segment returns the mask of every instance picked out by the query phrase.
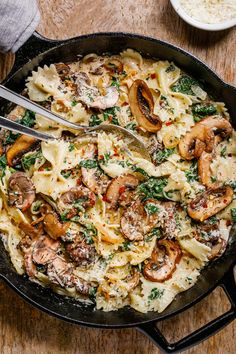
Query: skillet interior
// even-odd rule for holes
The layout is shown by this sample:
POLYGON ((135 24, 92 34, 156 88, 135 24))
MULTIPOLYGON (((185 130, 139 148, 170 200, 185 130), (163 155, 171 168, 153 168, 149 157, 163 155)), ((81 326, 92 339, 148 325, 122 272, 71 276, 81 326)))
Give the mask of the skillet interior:
MULTIPOLYGON (((234 228, 226 251, 222 257, 205 268, 194 287, 183 293, 179 294, 169 307, 160 314, 153 312, 146 314, 139 313, 132 309, 125 308, 115 312, 106 313, 101 311, 94 311, 92 307, 85 307, 74 301, 60 296, 31 282, 25 277, 19 276, 13 268, 7 254, 0 243, 0 272, 10 285, 28 301, 47 312, 66 320, 86 325, 104 327, 123 327, 134 326, 145 322, 163 319, 178 312, 190 306, 211 291, 220 281, 224 275, 235 262, 236 258, 236 240, 234 228)), ((78 55, 85 55, 92 52, 99 54, 108 53, 118 53, 126 48, 132 48, 142 53, 143 56, 161 59, 173 60, 178 66, 199 80, 204 81, 205 88, 217 98, 226 103, 233 121, 234 127, 236 127, 236 113, 234 107, 236 96, 236 89, 226 84, 204 64, 189 54, 167 43, 146 37, 117 33, 83 36, 69 40, 55 48, 39 55, 20 69, 5 82, 6 86, 20 93, 24 87, 24 79, 33 68, 37 66, 61 61, 66 62, 76 60, 78 55)), ((0 102, 2 113, 6 113, 8 109, 6 102, 0 102)), ((29 54, 31 49, 29 43, 28 48, 29 54)), ((40 52, 40 43, 37 51, 40 52)))

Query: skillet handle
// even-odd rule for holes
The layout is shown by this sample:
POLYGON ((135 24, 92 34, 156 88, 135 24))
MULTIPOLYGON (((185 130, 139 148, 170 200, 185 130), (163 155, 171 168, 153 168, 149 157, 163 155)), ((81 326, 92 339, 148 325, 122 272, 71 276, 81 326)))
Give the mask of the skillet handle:
POLYGON ((149 337, 157 346, 161 350, 165 353, 177 353, 185 350, 190 347, 195 345, 205 340, 209 337, 216 333, 236 318, 236 286, 233 272, 232 268, 226 275, 219 286, 223 289, 229 300, 231 304, 230 310, 213 320, 197 330, 178 341, 174 343, 169 343, 159 329, 157 328, 156 323, 149 323, 139 326, 138 329, 149 337))
POLYGON ((15 58, 15 62, 11 71, 10 74, 11 75, 32 59, 41 53, 61 44, 65 43, 68 40, 55 40, 46 38, 35 31, 32 35, 22 46, 17 52, 15 58))

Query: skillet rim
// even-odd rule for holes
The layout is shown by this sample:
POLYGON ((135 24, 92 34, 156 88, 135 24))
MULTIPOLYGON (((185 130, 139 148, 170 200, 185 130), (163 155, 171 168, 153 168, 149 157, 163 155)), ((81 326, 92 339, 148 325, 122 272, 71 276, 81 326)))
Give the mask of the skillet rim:
MULTIPOLYGON (((194 65, 198 65, 206 70, 218 81, 221 86, 232 90, 236 95, 236 87, 226 82, 212 69, 203 61, 198 58, 194 55, 182 48, 166 41, 158 39, 153 37, 137 34, 125 32, 98 32, 90 34, 86 34, 72 38, 60 41, 47 39, 39 34, 34 35, 34 37, 46 42, 52 46, 45 51, 41 51, 35 56, 32 59, 42 56, 52 51, 71 43, 88 39, 100 37, 114 37, 139 39, 161 45, 180 53, 194 61, 194 65)), ((227 270, 224 271, 222 276, 209 287, 207 291, 197 297, 180 308, 162 316, 163 313, 151 312, 150 313, 154 313, 159 317, 156 319, 150 319, 124 324, 105 324, 89 323, 85 321, 69 318, 41 305, 29 297, 14 285, 5 275, 0 273, 0 277, 2 277, 15 292, 19 294, 25 301, 51 315, 66 321, 90 327, 107 329, 112 328, 125 328, 138 326, 147 323, 157 322, 175 315, 189 308, 201 300, 214 290, 218 286, 222 285, 226 274, 230 271, 232 266, 236 261, 236 256, 235 259, 230 261, 230 265, 227 270)), ((29 62, 17 68, 18 63, 17 59, 8 77, 2 82, 7 86, 22 70, 29 62)), ((26 47, 30 40, 29 39, 22 48, 26 47)), ((193 287, 188 290, 193 289, 197 283, 193 287)), ((22 52, 21 48, 18 52, 22 52)), ((130 310, 130 308, 126 308, 126 310, 130 310)))

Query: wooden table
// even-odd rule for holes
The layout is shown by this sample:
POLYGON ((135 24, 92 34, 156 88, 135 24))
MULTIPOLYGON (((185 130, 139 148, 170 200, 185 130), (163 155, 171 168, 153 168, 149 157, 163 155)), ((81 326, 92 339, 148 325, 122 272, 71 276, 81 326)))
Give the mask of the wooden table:
MULTIPOLYGON (((167 0, 42 0, 38 0, 42 16, 38 31, 49 38, 66 38, 90 32, 105 31, 123 31, 140 33, 162 39, 178 45, 188 50, 208 63, 222 78, 231 83, 236 84, 236 58, 235 54, 236 40, 236 29, 213 33, 196 30, 184 23, 175 13, 167 0)), ((134 329, 112 330, 106 330, 88 329, 65 323, 49 316, 33 308, 22 300, 4 284, 0 282, 0 352, 4 354, 14 353, 25 354, 90 353, 102 354, 111 353, 133 354, 134 353, 155 354, 160 352, 149 339, 134 329)), ((170 320, 165 321, 159 326, 170 341, 176 340, 197 328, 227 310, 229 305, 221 289, 217 289, 214 293, 194 307, 170 320)), ((234 354, 236 350, 236 323, 231 323, 229 326, 213 337, 196 347, 185 352, 187 353, 210 354, 222 353, 227 354, 234 354)), ((13 56, 9 55, 6 57, 0 56, 0 77, 5 76, 13 62, 13 56)))

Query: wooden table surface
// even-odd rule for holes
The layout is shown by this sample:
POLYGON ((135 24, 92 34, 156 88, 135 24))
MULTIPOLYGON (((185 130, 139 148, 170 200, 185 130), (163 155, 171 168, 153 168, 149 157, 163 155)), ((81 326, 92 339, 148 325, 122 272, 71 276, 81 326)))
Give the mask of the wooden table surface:
MULTIPOLYGON (((159 38, 178 45, 191 52, 208 63, 222 78, 231 83, 236 84, 236 58, 235 54, 236 40, 236 28, 216 33, 210 33, 193 29, 182 21, 175 13, 167 0, 46 0, 38 0, 41 13, 41 20, 38 31, 47 37, 54 38, 67 38, 86 33, 102 31, 121 31, 134 32, 159 38)), ((42 354, 75 353, 83 354, 94 353, 99 354, 114 353, 131 354, 135 353, 154 354, 161 353, 149 339, 135 329, 109 330, 88 329, 65 323, 49 316, 33 308, 22 300, 4 284, 0 282, 0 352, 4 354, 14 353, 21 354, 42 354)), ((229 307, 228 302, 221 289, 217 289, 210 296, 192 308, 170 320, 165 321, 158 325, 170 341, 176 340, 196 329, 225 311, 229 307)), ((186 353, 211 354, 221 353, 226 354, 234 354, 236 350, 236 322, 231 324, 216 335, 198 346, 186 351, 186 353)), ((5 77, 14 60, 14 55, 1 56, 0 55, 0 77, 5 77)))

